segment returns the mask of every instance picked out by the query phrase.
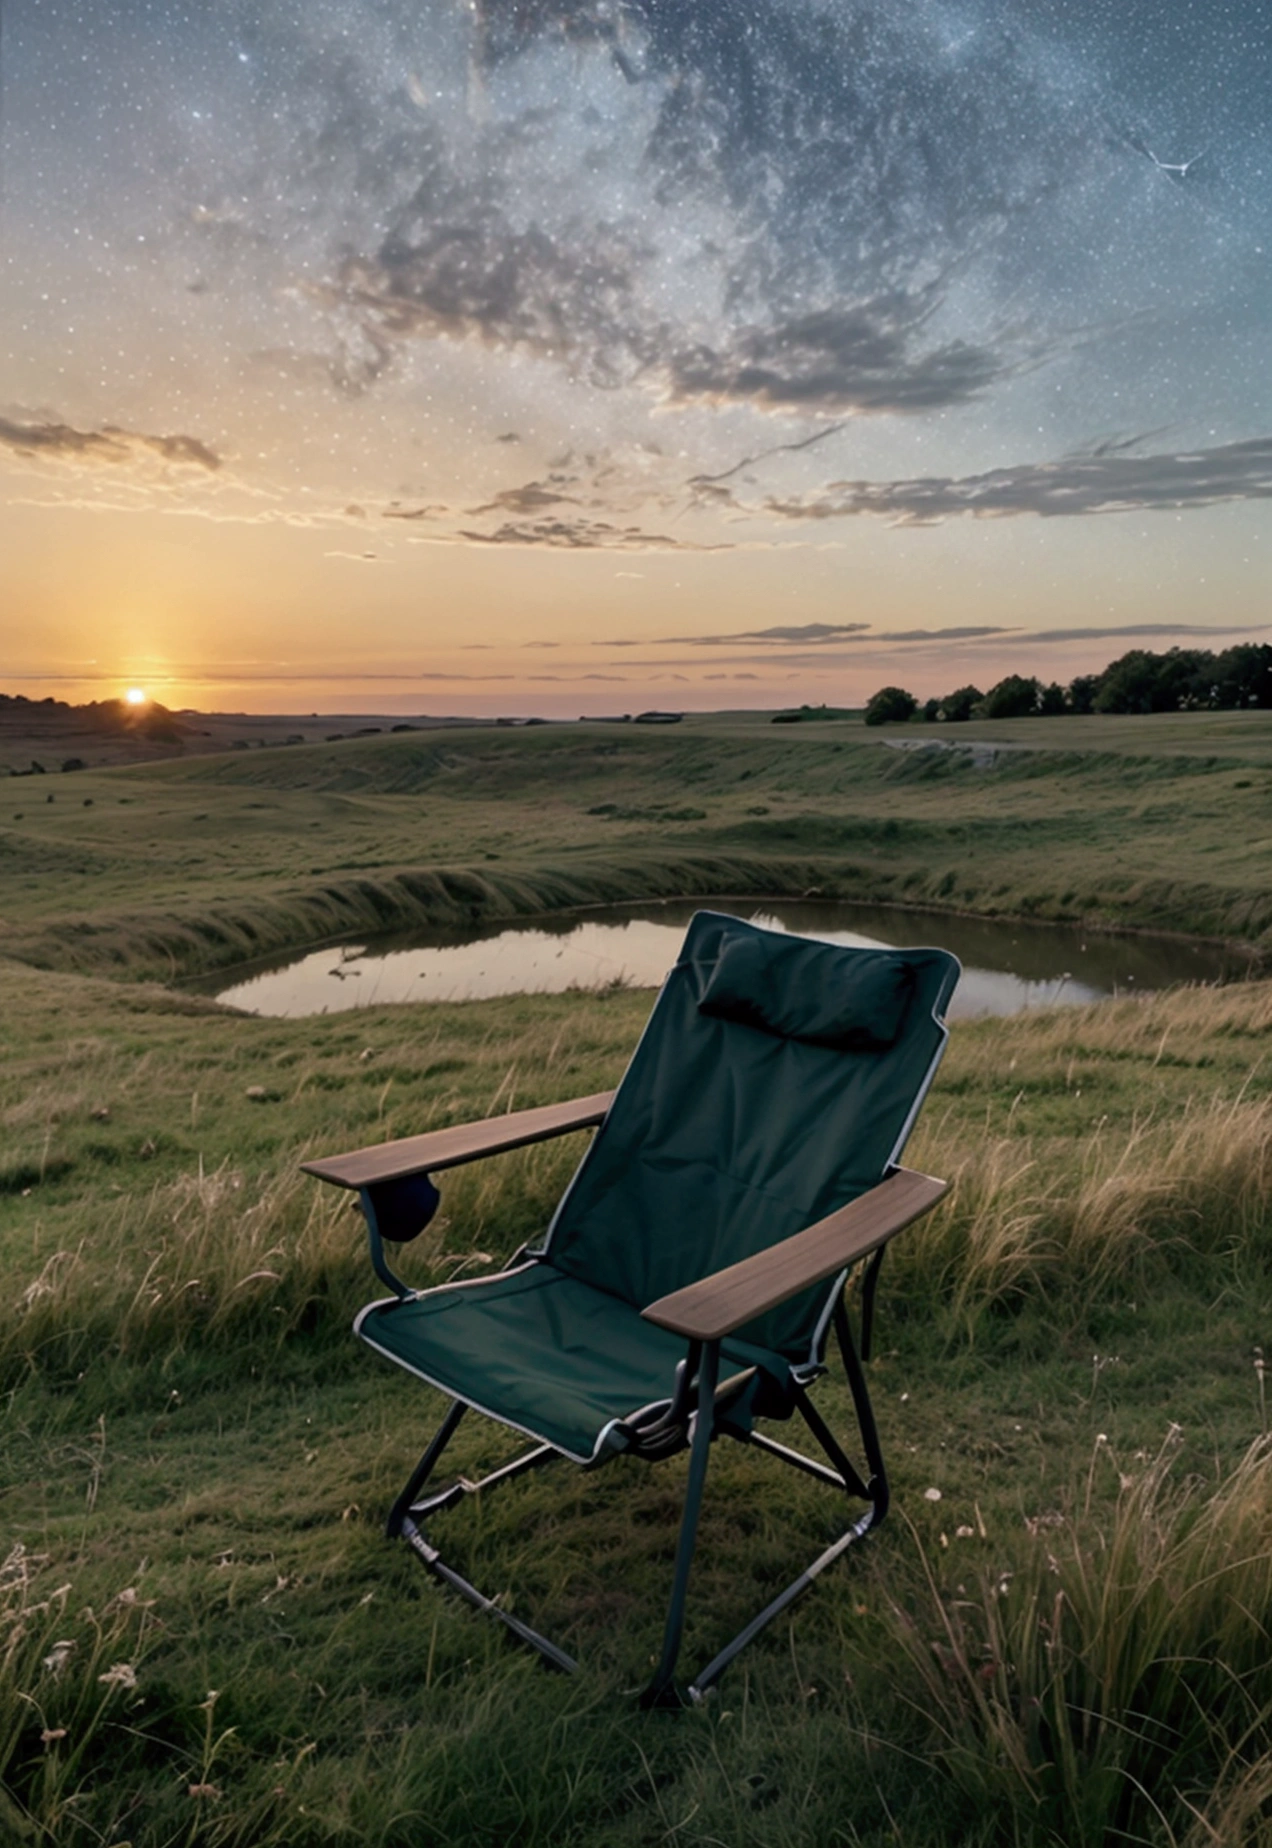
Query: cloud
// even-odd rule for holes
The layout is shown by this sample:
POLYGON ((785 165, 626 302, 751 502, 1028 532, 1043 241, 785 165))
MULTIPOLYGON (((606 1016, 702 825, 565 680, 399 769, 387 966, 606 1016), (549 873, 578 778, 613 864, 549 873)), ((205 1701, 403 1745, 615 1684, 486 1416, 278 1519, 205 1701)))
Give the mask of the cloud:
POLYGON ((383 510, 381 518, 409 522, 418 522, 446 517, 450 510, 438 503, 410 508, 405 508, 395 505, 383 510))
POLYGON ((618 526, 609 522, 582 518, 558 519, 518 522, 507 522, 490 532, 462 529, 458 535, 461 540, 480 545, 577 550, 717 550, 722 548, 675 540, 667 535, 648 533, 635 526, 618 526))
POLYGON ((820 622, 800 625, 780 625, 760 630, 708 635, 654 637, 648 644, 626 639, 593 642, 596 647, 633 647, 651 645, 673 645, 708 647, 731 645, 743 642, 767 641, 787 645, 819 644, 851 639, 869 630, 872 626, 867 623, 830 624, 820 622))
POLYGON ((323 556, 329 558, 343 559, 349 561, 361 563, 377 563, 392 562, 383 560, 375 552, 354 552, 346 550, 332 550, 324 552, 323 556))
POLYGON ((961 515, 995 519, 1028 514, 1046 517, 1197 508, 1229 501, 1272 499, 1272 436, 1202 450, 1137 456, 1112 451, 1050 463, 1024 464, 969 477, 932 477, 888 482, 838 481, 805 497, 766 500, 764 510, 786 520, 822 520, 868 514, 885 517, 899 524, 931 524, 961 515))
POLYGON ((222 468, 222 458, 201 440, 188 435, 161 435, 132 431, 108 423, 95 430, 82 430, 61 421, 22 422, 0 416, 0 446, 24 458, 52 460, 82 466, 129 467, 156 461, 173 467, 215 472, 222 468))
POLYGON ((557 233, 537 223, 519 229, 504 207, 455 183, 449 203, 423 184, 375 255, 345 259, 333 287, 324 292, 339 349, 331 375, 341 390, 354 394, 379 380, 403 343, 441 338, 517 350, 563 365, 571 374, 604 389, 630 380, 655 354, 657 335, 639 301, 644 242, 633 233, 598 224, 557 233))
POLYGON ((760 630, 718 635, 658 638, 664 642, 682 642, 688 645, 715 646, 750 641, 766 641, 784 645, 820 644, 849 639, 866 631, 872 626, 866 623, 831 624, 817 622, 799 625, 780 625, 760 630))
POLYGON ((1098 639, 1121 639, 1151 637, 1212 637, 1262 633, 1272 627, 1272 623, 1259 625, 1223 626, 1158 622, 1111 627, 1061 628, 1028 633, 1028 640, 1048 643, 1098 639))
MULTIPOLYGON (((747 403, 762 409, 810 412, 919 413, 962 404, 979 395, 1004 371, 1004 360, 987 348, 960 339, 918 350, 919 331, 934 304, 931 295, 899 295, 847 308, 829 308, 740 333, 722 347, 699 346, 672 359, 668 368, 668 395, 673 403, 747 403)), ((713 479, 699 478, 702 487, 711 487, 713 479)))
POLYGON ((520 486, 500 491, 488 502, 471 510, 474 516, 489 512, 502 511, 514 514, 533 514, 548 507, 564 504, 577 504, 576 498, 562 493, 557 489, 537 480, 520 486))

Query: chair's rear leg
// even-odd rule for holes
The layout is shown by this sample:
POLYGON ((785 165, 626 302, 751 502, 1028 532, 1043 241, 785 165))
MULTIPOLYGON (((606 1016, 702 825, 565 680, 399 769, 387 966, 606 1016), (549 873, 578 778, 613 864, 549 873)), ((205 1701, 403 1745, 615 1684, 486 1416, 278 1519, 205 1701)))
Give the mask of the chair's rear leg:
POLYGON ((692 1443, 687 1487, 677 1550, 676 1565, 661 1657, 653 1678, 641 1696, 641 1707, 669 1706, 679 1707, 685 1704, 685 1698, 675 1685, 674 1674, 683 1632, 687 1588, 714 1425, 714 1399, 719 1367, 720 1349, 718 1341, 705 1344, 699 1370, 698 1408, 692 1443))
POLYGON ((468 1407, 464 1401, 456 1399, 452 1403, 437 1431, 392 1507, 386 1520, 386 1538, 396 1538, 402 1535, 404 1522, 420 1490, 428 1479, 455 1432, 468 1407))
POLYGON ((809 1397, 804 1389, 796 1389, 795 1401, 807 1426, 833 1464, 841 1485, 847 1493, 867 1501, 872 1499, 870 1489, 809 1397))

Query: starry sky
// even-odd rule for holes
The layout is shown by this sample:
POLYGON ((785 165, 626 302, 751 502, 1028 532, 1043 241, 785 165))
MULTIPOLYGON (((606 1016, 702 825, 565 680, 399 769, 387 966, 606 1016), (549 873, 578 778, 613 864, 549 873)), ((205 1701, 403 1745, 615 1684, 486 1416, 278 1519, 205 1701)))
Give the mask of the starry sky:
POLYGON ((1261 0, 341 0, 5 0, 0 18, 0 688, 84 700, 140 685, 169 705, 231 710, 557 713, 858 702, 887 681, 926 695, 1020 671, 1065 680, 1131 649, 1272 639, 1268 523, 1272 475, 1272 9, 1261 0))

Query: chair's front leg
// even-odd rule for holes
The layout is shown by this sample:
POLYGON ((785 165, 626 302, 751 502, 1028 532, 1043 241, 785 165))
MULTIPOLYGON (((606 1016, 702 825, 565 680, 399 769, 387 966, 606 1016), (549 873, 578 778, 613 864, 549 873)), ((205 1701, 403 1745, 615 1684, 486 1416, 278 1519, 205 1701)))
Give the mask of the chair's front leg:
POLYGON ((853 1400, 868 1468, 867 1493, 872 1504, 871 1526, 879 1526, 888 1512, 890 1492, 886 1468, 864 1371, 853 1340, 845 1302, 841 1293, 834 1312, 834 1325, 853 1400))
POLYGON ((683 1632, 688 1581, 695 1548, 697 1527, 714 1424, 714 1402, 719 1370, 720 1344, 714 1341, 704 1344, 699 1370, 698 1403, 672 1592, 665 1628, 662 1655, 653 1678, 640 1698, 642 1707, 668 1706, 677 1708, 685 1704, 685 1698, 675 1685, 674 1674, 683 1632))

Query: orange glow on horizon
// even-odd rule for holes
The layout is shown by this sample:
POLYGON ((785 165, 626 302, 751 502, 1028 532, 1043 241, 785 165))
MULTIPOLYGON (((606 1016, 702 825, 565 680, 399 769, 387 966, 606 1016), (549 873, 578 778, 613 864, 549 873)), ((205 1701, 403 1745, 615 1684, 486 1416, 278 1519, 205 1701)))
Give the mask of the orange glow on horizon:
POLYGON ((131 706, 137 707, 146 704, 148 696, 143 689, 136 687, 130 687, 124 695, 126 703, 131 706))

